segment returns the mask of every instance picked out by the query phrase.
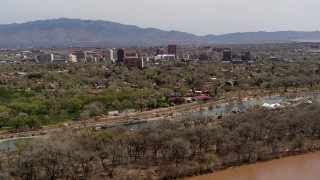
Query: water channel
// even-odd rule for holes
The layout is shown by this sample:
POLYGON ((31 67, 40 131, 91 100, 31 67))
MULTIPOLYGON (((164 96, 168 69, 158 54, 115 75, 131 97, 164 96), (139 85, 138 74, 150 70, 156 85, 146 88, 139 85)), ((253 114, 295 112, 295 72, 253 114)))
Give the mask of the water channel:
POLYGON ((283 158, 262 163, 253 164, 234 168, 210 174, 193 177, 187 180, 320 180, 320 152, 312 153, 303 155, 288 157, 283 158))
MULTIPOLYGON (((228 113, 234 111, 238 111, 250 109, 254 106, 256 105, 260 105, 267 102, 268 103, 273 103, 285 104, 288 99, 284 96, 273 96, 273 97, 257 99, 258 98, 253 98, 249 100, 243 102, 215 108, 211 110, 206 110, 198 112, 196 112, 184 115, 174 116, 173 120, 179 120, 183 119, 187 117, 194 116, 198 117, 205 116, 211 116, 218 115, 224 113, 228 113)), ((294 103, 302 103, 306 101, 306 99, 310 99, 313 102, 320 102, 320 93, 299 93, 293 96, 298 97, 303 97, 305 98, 294 103)), ((157 124, 161 123, 159 121, 155 120, 151 121, 142 123, 137 123, 125 125, 128 129, 136 129, 140 127, 142 125, 148 123, 157 124)))
POLYGON ((23 137, 21 138, 17 138, 11 139, 0 141, 0 153, 2 152, 15 151, 17 148, 17 144, 34 144, 41 141, 45 139, 45 137, 23 137))

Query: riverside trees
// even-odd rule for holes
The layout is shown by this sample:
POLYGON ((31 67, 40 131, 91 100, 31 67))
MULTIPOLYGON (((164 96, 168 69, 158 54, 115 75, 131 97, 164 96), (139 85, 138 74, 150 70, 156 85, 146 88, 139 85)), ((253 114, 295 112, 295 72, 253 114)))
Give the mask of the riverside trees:
POLYGON ((208 171, 223 167, 227 167, 232 165, 271 159, 287 154, 316 149, 320 146, 319 135, 319 121, 318 117, 320 105, 314 103, 313 105, 271 110, 261 109, 254 109, 241 115, 224 116, 219 122, 212 123, 195 124, 185 127, 184 122, 165 122, 159 125, 146 125, 133 132, 129 131, 122 127, 95 132, 85 129, 75 134, 56 135, 47 140, 34 146, 23 148, 13 155, 3 153, 0 162, 0 167, 4 175, 10 174, 13 178, 32 179, 94 179, 98 177, 121 179, 130 177, 133 172, 142 172, 141 178, 146 177, 152 171, 153 177, 158 179, 165 178, 175 178, 196 173, 208 171), (129 172, 124 177, 123 171, 129 172))

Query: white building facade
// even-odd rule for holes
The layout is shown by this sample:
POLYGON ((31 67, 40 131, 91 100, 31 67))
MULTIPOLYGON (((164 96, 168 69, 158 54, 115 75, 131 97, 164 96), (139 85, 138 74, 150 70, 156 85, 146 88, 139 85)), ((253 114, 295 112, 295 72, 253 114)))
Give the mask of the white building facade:
POLYGON ((114 53, 112 49, 107 49, 105 52, 105 62, 109 63, 111 63, 109 62, 114 63, 114 56, 113 58, 114 54, 114 53))

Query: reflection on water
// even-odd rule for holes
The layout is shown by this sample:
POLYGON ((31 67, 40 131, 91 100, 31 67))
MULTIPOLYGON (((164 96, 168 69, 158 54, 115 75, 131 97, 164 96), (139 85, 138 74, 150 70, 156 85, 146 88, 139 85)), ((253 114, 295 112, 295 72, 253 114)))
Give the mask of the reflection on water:
POLYGON ((0 142, 0 152, 2 152, 15 151, 17 147, 17 144, 34 144, 44 139, 43 137, 29 137, 27 138, 21 138, 11 139, 3 141, 0 142))
POLYGON ((153 120, 146 122, 136 123, 124 125, 128 130, 133 130, 137 129, 143 125, 150 123, 154 125, 159 125, 161 122, 158 120, 153 120))
POLYGON ((210 174, 189 178, 189 180, 214 180, 212 179, 223 180, 320 180, 320 152, 303 155, 291 157, 287 157, 282 159, 261 163, 244 166, 239 167, 218 172, 210 174))

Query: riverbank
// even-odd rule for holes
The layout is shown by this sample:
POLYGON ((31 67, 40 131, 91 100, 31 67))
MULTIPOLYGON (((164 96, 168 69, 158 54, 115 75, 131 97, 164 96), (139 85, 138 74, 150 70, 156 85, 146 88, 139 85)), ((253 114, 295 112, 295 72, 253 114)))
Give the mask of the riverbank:
POLYGON ((34 138, 47 138, 44 136, 30 136, 26 137, 19 137, 8 139, 6 139, 0 140, 0 143, 3 142, 11 140, 23 139, 34 138))

